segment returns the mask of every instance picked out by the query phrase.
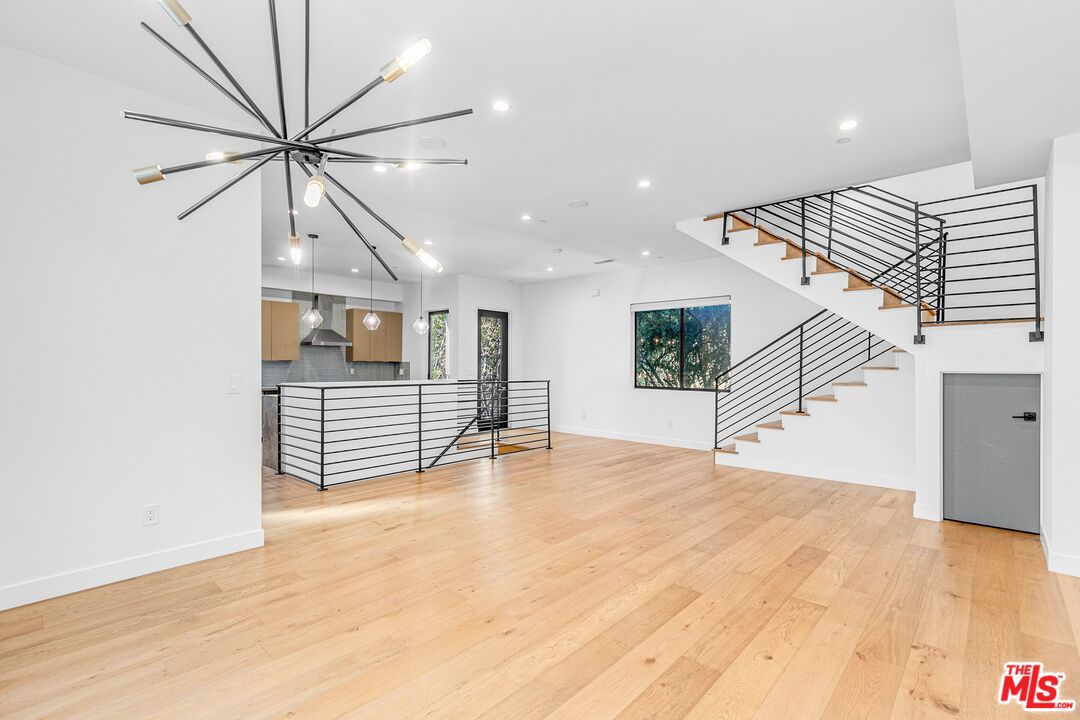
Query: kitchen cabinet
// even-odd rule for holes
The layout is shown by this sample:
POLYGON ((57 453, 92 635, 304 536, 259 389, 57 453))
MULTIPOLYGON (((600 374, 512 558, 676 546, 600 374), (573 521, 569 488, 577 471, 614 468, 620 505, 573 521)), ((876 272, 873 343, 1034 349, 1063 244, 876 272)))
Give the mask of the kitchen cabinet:
POLYGON ((346 348, 346 361, 351 362, 367 361, 372 362, 402 362, 402 314, 389 311, 376 311, 382 322, 375 331, 369 331, 363 324, 363 319, 367 313, 367 309, 349 309, 346 314, 346 336, 353 346, 346 348))
POLYGON ((299 360, 299 307, 297 303, 262 300, 262 360, 299 360))

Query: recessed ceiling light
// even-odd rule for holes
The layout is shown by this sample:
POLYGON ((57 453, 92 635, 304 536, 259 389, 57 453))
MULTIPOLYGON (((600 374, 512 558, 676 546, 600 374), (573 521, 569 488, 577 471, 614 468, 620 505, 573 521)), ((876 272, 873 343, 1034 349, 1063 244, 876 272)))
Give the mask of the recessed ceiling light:
POLYGON ((527 214, 521 214, 520 219, 523 221, 529 221, 532 219, 531 215, 527 214))
POLYGON ((446 147, 446 142, 441 138, 433 136, 427 136, 419 138, 418 144, 424 148, 433 149, 441 149, 446 147))
POLYGON ((501 99, 497 99, 492 104, 492 109, 498 112, 504 112, 508 111, 512 107, 508 101, 501 99))
POLYGON ((647 188, 651 186, 651 181, 647 179, 641 179, 637 184, 639 188, 647 188))
POLYGON ((572 208, 578 209, 586 207, 590 204, 585 200, 576 200, 568 203, 568 206, 572 208))
POLYGON ((648 250, 644 250, 640 252, 642 256, 648 256, 650 255, 650 251, 648 250))
POLYGON ((387 166, 380 164, 376 164, 372 166, 372 171, 379 173, 383 173, 387 172, 387 166))
POLYGON ((854 119, 847 119, 840 123, 839 128, 840 130, 845 131, 852 130, 858 126, 858 121, 854 119))
POLYGON ((846 136, 844 137, 840 137, 835 140, 836 144, 845 144, 849 142, 850 142, 851 138, 846 136))
POLYGON ((429 246, 433 245, 433 241, 429 239, 428 240, 424 240, 423 243, 424 245, 429 246))
POLYGON ((277 260, 282 262, 286 261, 286 258, 284 257, 279 257, 281 256, 277 257, 277 260))
POLYGON ((546 270, 548 272, 553 272, 554 270, 554 268, 552 267, 547 267, 546 270))
POLYGON ((349 270, 353 273, 357 273, 359 272, 359 268, 352 268, 349 270))

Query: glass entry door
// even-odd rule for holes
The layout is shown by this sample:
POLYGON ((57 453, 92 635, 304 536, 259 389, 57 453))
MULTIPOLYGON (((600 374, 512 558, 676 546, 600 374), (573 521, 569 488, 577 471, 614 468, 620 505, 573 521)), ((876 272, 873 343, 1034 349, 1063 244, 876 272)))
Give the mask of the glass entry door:
POLYGON ((478 364, 477 371, 480 414, 479 423, 481 430, 486 430, 506 428, 508 423, 508 406, 506 385, 504 381, 508 380, 508 313, 479 309, 478 314, 478 364))

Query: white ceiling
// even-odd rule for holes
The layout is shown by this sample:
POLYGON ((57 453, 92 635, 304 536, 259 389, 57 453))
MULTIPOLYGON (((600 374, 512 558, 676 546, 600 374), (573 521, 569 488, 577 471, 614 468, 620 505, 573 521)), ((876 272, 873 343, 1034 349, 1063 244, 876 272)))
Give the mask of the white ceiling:
MULTIPOLYGON (((399 229, 432 244, 447 270, 524 281, 597 271, 594 260, 616 258, 622 267, 699 258, 709 250, 672 229, 675 221, 717 210, 949 164, 970 158, 953 4, 939 0, 884 2, 860 0, 679 0, 663 3, 564 0, 363 2, 314 2, 312 112, 317 116, 373 78, 384 62, 422 36, 435 47, 429 57, 398 81, 378 88, 327 126, 340 131, 472 106, 476 115, 341 143, 359 152, 469 158, 468 167, 435 167, 376 175, 364 166, 348 166, 336 173, 399 229), (861 120, 849 144, 836 145, 839 120, 851 116, 861 120), (426 134, 443 138, 447 147, 432 152, 416 144, 426 134), (489 107, 493 98, 508 98, 514 108, 500 115, 489 107), (588 199, 589 208, 571 209, 567 202, 588 199), (647 191, 635 186, 643 176, 654 182, 647 191), (522 211, 547 222, 522 223, 522 211)), ((102 4, 59 0, 5 7, 0 41, 218 114, 234 126, 251 127, 248 119, 145 34, 137 25, 143 19, 209 67, 185 33, 174 26, 153 0, 113 0, 102 4)), ((277 118, 266 2, 185 0, 196 26, 269 116, 277 118)), ((300 205, 299 231, 320 233, 319 270, 348 275, 350 266, 366 269, 366 256, 327 203, 313 212, 300 205)), ((302 108, 302 1, 278 0, 291 128, 299 127, 302 108)), ((264 263, 286 254, 284 193, 280 163, 264 173, 264 263)), ((415 276, 415 263, 384 230, 365 220, 361 226, 407 278, 415 276)), ((170 128, 161 128, 162 156, 136 159, 119 152, 116 172, 155 162, 165 165, 198 159, 169 154, 170 128)), ((207 191, 223 181, 236 167, 203 169, 207 191)), ((207 136, 207 149, 249 149, 253 144, 207 136)), ((196 199, 176 194, 177 211, 196 199)), ((154 114, 155 107, 125 108, 154 114)))
POLYGON ((983 187, 1045 174, 1052 138, 1080 132, 1080 54, 1077 48, 1077 31, 1080 27, 1080 3, 1063 0, 956 0, 968 126, 976 186, 983 187))

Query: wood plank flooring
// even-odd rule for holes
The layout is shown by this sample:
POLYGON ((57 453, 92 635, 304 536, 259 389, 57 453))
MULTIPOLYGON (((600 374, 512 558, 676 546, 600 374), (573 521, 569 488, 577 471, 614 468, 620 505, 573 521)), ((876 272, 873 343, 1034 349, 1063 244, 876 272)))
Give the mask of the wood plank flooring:
POLYGON ((995 698, 1004 661, 1044 660, 1052 671, 1067 673, 1065 698, 1080 698, 1080 579, 1047 574, 1038 537, 976 526, 915 521, 911 493, 714 466, 710 453, 556 434, 554 448, 316 492, 303 482, 265 475, 265 547, 0 613, 0 718, 340 718, 497 720, 919 718, 1024 717, 1018 706, 999 706, 995 698))

